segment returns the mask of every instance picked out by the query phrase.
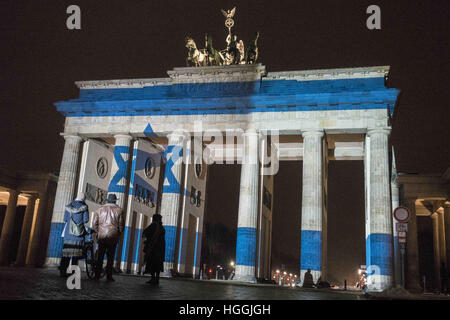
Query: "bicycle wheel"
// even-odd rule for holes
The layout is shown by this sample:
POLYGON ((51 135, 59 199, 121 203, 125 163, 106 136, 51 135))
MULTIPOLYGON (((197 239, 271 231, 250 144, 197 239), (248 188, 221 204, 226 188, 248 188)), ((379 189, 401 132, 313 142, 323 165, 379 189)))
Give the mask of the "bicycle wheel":
POLYGON ((90 279, 94 278, 95 274, 94 268, 95 264, 95 258, 92 245, 88 245, 86 248, 85 260, 86 270, 87 275, 89 279, 90 279))
MULTIPOLYGON (((103 268, 103 265, 100 273, 100 278, 103 278, 106 274, 105 268, 103 268)), ((94 261, 97 261, 98 257, 98 251, 99 250, 95 251, 94 257, 95 257, 94 261)))

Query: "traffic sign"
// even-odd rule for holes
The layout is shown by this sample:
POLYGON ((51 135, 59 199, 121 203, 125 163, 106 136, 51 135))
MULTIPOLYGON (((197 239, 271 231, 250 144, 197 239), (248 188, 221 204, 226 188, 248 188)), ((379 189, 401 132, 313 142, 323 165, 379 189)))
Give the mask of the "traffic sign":
POLYGON ((410 218, 410 213, 408 208, 401 206, 400 206, 395 209, 393 214, 395 219, 399 222, 408 222, 410 218))
POLYGON ((398 242, 401 243, 406 243, 406 238, 398 238, 398 242))
POLYGON ((403 223, 397 222, 396 225, 396 231, 399 232, 407 232, 408 230, 408 225, 407 223, 403 223))
POLYGON ((399 232, 398 233, 398 237, 401 238, 406 238, 406 232, 405 231, 401 231, 399 232))

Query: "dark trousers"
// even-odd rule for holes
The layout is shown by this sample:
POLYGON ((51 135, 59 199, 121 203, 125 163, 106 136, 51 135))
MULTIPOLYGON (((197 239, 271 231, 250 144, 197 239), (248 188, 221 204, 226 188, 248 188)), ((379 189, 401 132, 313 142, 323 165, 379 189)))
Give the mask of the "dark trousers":
MULTIPOLYGON (((67 269, 70 263, 70 261, 71 257, 62 257, 60 261, 60 267, 59 265, 60 274, 63 276, 67 274, 67 269)), ((77 265, 78 263, 79 258, 77 257, 72 257, 72 265, 77 265)))
POLYGON ((107 260, 107 264, 105 270, 108 278, 112 278, 112 273, 115 253, 117 242, 113 243, 107 243, 99 242, 98 245, 98 254, 96 266, 96 277, 99 277, 101 272, 102 267, 105 254, 106 252, 107 260))
POLYGON ((157 284, 159 284, 159 279, 160 273, 159 271, 155 272, 156 271, 151 271, 151 281, 157 284))

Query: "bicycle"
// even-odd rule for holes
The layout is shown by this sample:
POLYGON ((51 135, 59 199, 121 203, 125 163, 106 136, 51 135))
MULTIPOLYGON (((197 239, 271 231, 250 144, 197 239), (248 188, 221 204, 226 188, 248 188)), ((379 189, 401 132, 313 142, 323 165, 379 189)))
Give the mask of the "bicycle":
MULTIPOLYGON (((93 279, 95 276, 95 265, 97 261, 98 253, 98 247, 95 234, 96 233, 93 229, 89 228, 88 232, 85 237, 85 242, 83 250, 83 255, 85 260, 86 270, 87 275, 89 279, 93 279)), ((100 274, 100 278, 103 278, 106 274, 105 270, 103 266, 100 274)))

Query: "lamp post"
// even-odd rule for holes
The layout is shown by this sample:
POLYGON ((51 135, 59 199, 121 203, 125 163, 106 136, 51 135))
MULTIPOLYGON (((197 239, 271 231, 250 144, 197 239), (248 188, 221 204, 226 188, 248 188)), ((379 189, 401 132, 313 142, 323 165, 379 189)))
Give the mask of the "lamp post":
POLYGON ((281 277, 280 270, 276 270, 276 272, 278 275, 278 285, 281 286, 281 277))

